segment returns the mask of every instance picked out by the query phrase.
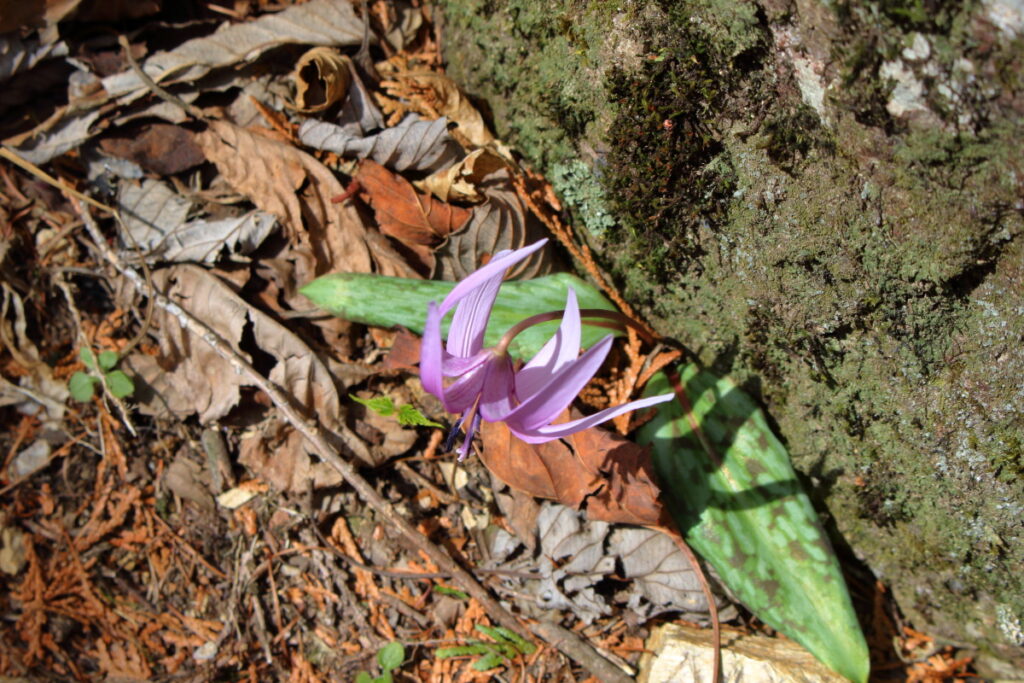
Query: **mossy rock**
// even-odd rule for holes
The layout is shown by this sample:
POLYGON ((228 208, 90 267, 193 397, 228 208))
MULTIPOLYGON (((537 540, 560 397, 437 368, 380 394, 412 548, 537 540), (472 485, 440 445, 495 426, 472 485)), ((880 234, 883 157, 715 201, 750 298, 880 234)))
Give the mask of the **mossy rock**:
POLYGON ((496 131, 559 184, 568 211, 628 296, 661 331, 693 348, 706 366, 730 375, 765 405, 821 511, 830 515, 841 538, 889 588, 914 626, 958 646, 976 647, 982 672, 1009 677, 1024 668, 1024 388, 1024 167, 1019 159, 1024 127, 1024 26, 998 2, 767 0, 621 1, 442 0, 448 73, 490 108, 496 131))

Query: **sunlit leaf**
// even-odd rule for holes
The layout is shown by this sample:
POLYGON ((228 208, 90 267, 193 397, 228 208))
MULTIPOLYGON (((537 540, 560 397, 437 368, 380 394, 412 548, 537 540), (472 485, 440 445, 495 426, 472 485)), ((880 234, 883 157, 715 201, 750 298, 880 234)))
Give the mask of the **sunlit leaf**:
MULTIPOLYGON (((762 412, 746 394, 728 380, 715 377, 691 364, 682 370, 682 386, 694 410, 692 415, 712 452, 708 452, 678 400, 660 405, 656 417, 638 432, 637 442, 652 445, 652 458, 662 486, 664 502, 689 545, 714 567, 724 583, 756 616, 804 646, 830 668, 853 681, 866 682, 869 670, 868 652, 836 556, 791 465, 787 451, 771 431, 762 412)), ((667 377, 661 372, 648 384, 647 393, 656 394, 672 390, 667 377)))

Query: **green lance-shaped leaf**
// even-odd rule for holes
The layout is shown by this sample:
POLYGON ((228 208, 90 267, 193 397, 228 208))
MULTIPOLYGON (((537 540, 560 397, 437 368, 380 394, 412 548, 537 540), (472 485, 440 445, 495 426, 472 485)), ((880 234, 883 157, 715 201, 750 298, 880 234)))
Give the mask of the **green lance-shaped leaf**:
MULTIPOLYGON (((422 334, 428 301, 441 302, 454 286, 453 282, 426 281, 357 273, 337 273, 323 276, 306 285, 300 291, 320 308, 345 319, 379 327, 403 326, 416 333, 422 334)), ((485 335, 485 345, 493 346, 509 328, 531 315, 564 309, 569 286, 575 290, 580 308, 615 310, 612 304, 593 286, 574 276, 562 273, 524 281, 510 281, 503 284, 493 309, 485 335)), ((509 349, 512 356, 527 358, 535 354, 557 330, 558 321, 550 321, 529 328, 516 337, 509 349)), ((589 347, 613 330, 607 328, 583 325, 582 347, 589 347)), ((443 335, 447 334, 450 314, 443 323, 443 335)))
MULTIPOLYGON (((770 430, 764 416, 751 399, 730 381, 718 378, 691 365, 682 370, 681 379, 698 425, 713 453, 709 455, 677 401, 661 404, 656 417, 639 431, 637 442, 652 445, 652 455, 667 507, 689 544, 716 569, 724 583, 757 617, 798 642, 833 670, 858 683, 868 680, 869 664, 867 648, 836 558, 813 509, 792 468, 786 450, 770 430)), ((661 372, 648 384, 647 394, 658 394, 672 390, 667 377, 661 372)))

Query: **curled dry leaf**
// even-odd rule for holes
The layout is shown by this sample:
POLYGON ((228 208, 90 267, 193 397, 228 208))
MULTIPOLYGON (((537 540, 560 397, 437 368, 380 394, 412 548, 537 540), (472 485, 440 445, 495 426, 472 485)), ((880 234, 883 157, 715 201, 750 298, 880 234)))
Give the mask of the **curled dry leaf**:
POLYGON ((438 244, 451 232, 459 229, 470 217, 470 211, 440 201, 429 195, 418 192, 410 182, 372 161, 363 161, 355 177, 361 189, 360 196, 373 208, 380 232, 395 238, 415 252, 429 269, 433 264, 432 247, 438 244))
POLYGON ((442 201, 476 203, 483 201, 484 197, 479 190, 479 186, 487 176, 502 168, 507 167, 508 161, 489 149, 481 148, 476 150, 460 161, 448 168, 439 170, 422 180, 414 182, 414 185, 422 191, 429 192, 442 201))
POLYGON ((388 24, 384 33, 384 38, 395 51, 401 51, 414 40, 419 29, 423 23, 423 11, 419 6, 415 6, 408 0, 394 0, 387 4, 388 24))
POLYGON ((333 152, 343 157, 371 159, 395 171, 422 171, 431 172, 450 165, 462 156, 462 149, 448 133, 448 120, 443 118, 431 121, 418 120, 414 115, 405 119, 397 126, 383 130, 378 134, 364 137, 343 127, 322 121, 306 120, 299 129, 299 139, 304 145, 333 152))
POLYGON ((299 111, 305 113, 318 113, 346 98, 352 81, 351 68, 351 60, 334 49, 325 47, 316 47, 305 53, 297 62, 293 76, 296 86, 296 105, 299 111))
MULTIPOLYGON (((371 257, 364 238, 364 228, 357 211, 348 204, 331 202, 332 198, 343 194, 344 190, 332 172, 311 156, 287 144, 222 121, 211 123, 208 130, 196 136, 208 159, 214 163, 230 185, 246 196, 261 209, 278 216, 296 242, 311 249, 316 258, 316 271, 371 272, 371 257)), ((303 280, 312 279, 313 273, 302 273, 303 280)))
POLYGON ((394 80, 382 83, 392 96, 412 101, 413 106, 419 110, 449 119, 457 125, 455 136, 469 147, 484 147, 496 140, 488 129, 481 114, 454 82, 446 75, 431 71, 409 71, 395 74, 394 80))
MULTIPOLYGON (((142 64, 142 70, 158 83, 194 81, 215 69, 253 60, 274 47, 290 44, 330 46, 335 45, 359 45, 363 37, 363 23, 355 14, 351 3, 332 0, 313 0, 272 14, 266 14, 254 20, 242 23, 226 22, 213 34, 187 41, 170 51, 154 54, 142 64)), ((148 92, 144 83, 132 69, 104 78, 103 85, 108 96, 134 98, 148 92)))
POLYGON ((540 444, 528 444, 513 436, 504 423, 484 422, 481 431, 484 444, 480 457, 491 473, 511 487, 537 497, 555 500, 574 509, 584 509, 591 520, 654 526, 666 526, 667 517, 659 499, 660 490, 655 482, 648 448, 642 447, 612 432, 599 428, 591 428, 562 439, 540 444))
POLYGON ((255 250, 277 225, 275 216, 262 211, 252 211, 239 217, 216 220, 199 219, 185 222, 192 204, 165 183, 152 179, 144 179, 141 183, 121 182, 118 195, 118 204, 125 228, 138 246, 149 259, 177 262, 186 261, 215 262, 225 248, 229 251, 247 254, 255 250))
MULTIPOLYGON (((478 186, 487 199, 484 203, 473 208, 471 217, 462 229, 452 233, 447 241, 435 251, 436 265, 431 279, 461 280, 474 271, 497 251, 517 249, 549 235, 545 227, 530 213, 512 186, 508 169, 502 168, 489 176, 478 186)), ((510 278, 531 279, 554 272, 558 265, 553 245, 549 244, 511 269, 510 278)))

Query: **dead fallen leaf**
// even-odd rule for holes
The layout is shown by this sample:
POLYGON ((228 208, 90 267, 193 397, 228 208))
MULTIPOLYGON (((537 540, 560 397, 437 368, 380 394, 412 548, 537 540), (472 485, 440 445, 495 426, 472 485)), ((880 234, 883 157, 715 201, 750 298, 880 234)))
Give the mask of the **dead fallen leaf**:
POLYGON ((388 13, 394 20, 389 23, 384 32, 384 38, 395 51, 402 51, 406 45, 414 40, 419 29, 423 22, 422 8, 406 0, 395 0, 387 4, 388 13))
POLYGON ((444 118, 428 121, 409 116, 396 126, 384 130, 374 135, 364 136, 347 128, 322 121, 310 119, 303 122, 299 130, 300 141, 309 147, 330 151, 347 158, 371 159, 395 171, 415 171, 432 172, 450 165, 463 155, 462 149, 448 133, 448 121, 444 118))
MULTIPOLYGON (((226 22, 213 34, 186 41, 171 51, 155 53, 142 64, 142 69, 156 82, 162 84, 193 81, 216 69, 254 60, 273 47, 289 44, 310 45, 358 45, 363 39, 363 23, 355 14, 351 3, 332 0, 313 0, 275 13, 265 14, 251 21, 241 23, 226 22)), ((146 86, 132 69, 103 79, 104 88, 110 97, 137 97, 147 92, 146 86)))
POLYGON ((692 565, 669 535, 654 529, 627 526, 613 530, 608 539, 608 552, 619 557, 624 577, 634 581, 627 599, 627 608, 648 618, 665 611, 677 611, 685 613, 707 613, 708 605, 699 580, 692 565))
MULTIPOLYGON (((153 272, 154 282, 173 300, 207 323, 232 344, 236 351, 248 357, 240 346, 244 334, 251 337, 265 361, 274 365, 264 369, 271 380, 294 397, 298 405, 318 417, 327 429, 333 431, 338 427, 341 409, 333 378, 323 363, 298 336, 274 319, 249 305, 213 274, 197 266, 179 265, 153 272)), ((240 387, 249 383, 248 379, 182 328, 170 314, 162 314, 161 350, 165 367, 178 385, 191 395, 193 408, 204 424, 225 416, 238 403, 240 387)))
POLYGON ((352 81, 350 59, 333 48, 316 47, 303 54, 296 64, 293 79, 296 85, 296 106, 299 111, 305 113, 318 113, 345 99, 352 81))
POLYGON ((191 201, 178 193, 168 184, 158 180, 146 178, 141 183, 129 182, 122 182, 119 187, 117 202, 127 231, 139 246, 148 251, 160 249, 165 238, 185 223, 188 214, 192 207, 191 201))
POLYGON ((232 187, 244 194, 258 207, 279 217, 293 239, 300 245, 309 246, 316 258, 316 275, 330 271, 371 272, 370 254, 364 239, 364 228, 356 210, 346 203, 333 203, 331 199, 343 193, 343 188, 333 173, 311 156, 289 145, 253 131, 239 128, 227 122, 219 121, 210 124, 210 128, 197 136, 197 142, 232 187))
POLYGON ((359 183, 361 197, 373 208, 380 232, 395 238, 414 251, 429 269, 432 264, 432 247, 440 243, 448 234, 459 229, 470 217, 470 211, 440 201, 429 195, 418 192, 410 182, 372 161, 362 161, 354 180, 359 183))
POLYGON ((206 159, 194 138, 194 133, 180 126, 166 123, 152 123, 136 128, 128 128, 106 136, 99 143, 100 148, 111 156, 135 162, 144 169, 161 176, 173 175, 198 165, 206 159))
POLYGON ((484 444, 480 458, 492 473, 511 487, 537 497, 555 500, 574 509, 585 509, 590 520, 657 526, 666 522, 667 518, 659 499, 659 487, 655 484, 648 450, 612 432, 596 427, 572 435, 563 439, 540 444, 527 444, 514 436, 503 423, 484 422, 481 431, 484 444))
POLYGON ((275 418, 267 421, 257 430, 243 437, 239 445, 239 463, 247 467, 277 490, 298 493, 308 492, 311 483, 314 489, 335 486, 341 483, 341 475, 326 463, 314 461, 308 452, 304 437, 289 426, 275 418))
MULTIPOLYGON (((508 169, 499 169, 478 184, 478 188, 487 199, 484 203, 473 208, 471 217, 462 228, 450 234, 448 240, 434 251, 436 264, 432 279, 461 280, 477 269, 498 251, 519 248, 550 235, 545 227, 529 212, 512 186, 508 169)), ((555 272, 558 265, 553 245, 549 244, 512 268, 508 277, 516 279, 530 279, 555 272)))
POLYGON ((480 193, 479 186, 486 177, 498 170, 508 166, 508 161, 486 147, 474 151, 469 155, 449 168, 440 170, 422 180, 413 182, 415 186, 422 191, 429 192, 442 201, 480 203, 485 197, 480 193))
POLYGON ((385 370, 404 370, 409 372, 418 373, 418 365, 420 358, 420 337, 403 328, 399 328, 394 335, 390 349, 382 364, 385 370))
POLYGON ((76 8, 81 0, 1 0, 0 5, 0 33, 12 32, 30 26, 34 27, 46 24, 54 24, 76 8))
POLYGON ((212 510, 214 501, 208 485, 208 478, 204 476, 202 466, 183 453, 179 453, 163 473, 163 484, 172 492, 178 496, 195 503, 205 510, 212 510))
POLYGON ((454 82, 446 75, 432 71, 409 71, 396 73, 394 77, 397 82, 385 82, 381 84, 392 94, 401 97, 415 93, 433 110, 456 124, 455 134, 457 138, 468 143, 468 147, 484 147, 496 140, 488 129, 481 114, 454 82))
MULTIPOLYGON (((59 57, 65 57, 68 53, 68 47, 64 40, 45 44, 35 40, 22 40, 16 33, 8 33, 0 36, 0 82, 5 81, 15 74, 30 70, 42 61, 59 57)), ((5 2, 0 5, 0 15, 6 15, 6 7, 11 2, 5 2)), ((18 4, 23 6, 31 4, 23 0, 16 0, 18 4)), ((5 21, 0 20, 0 25, 5 25, 5 21)))

